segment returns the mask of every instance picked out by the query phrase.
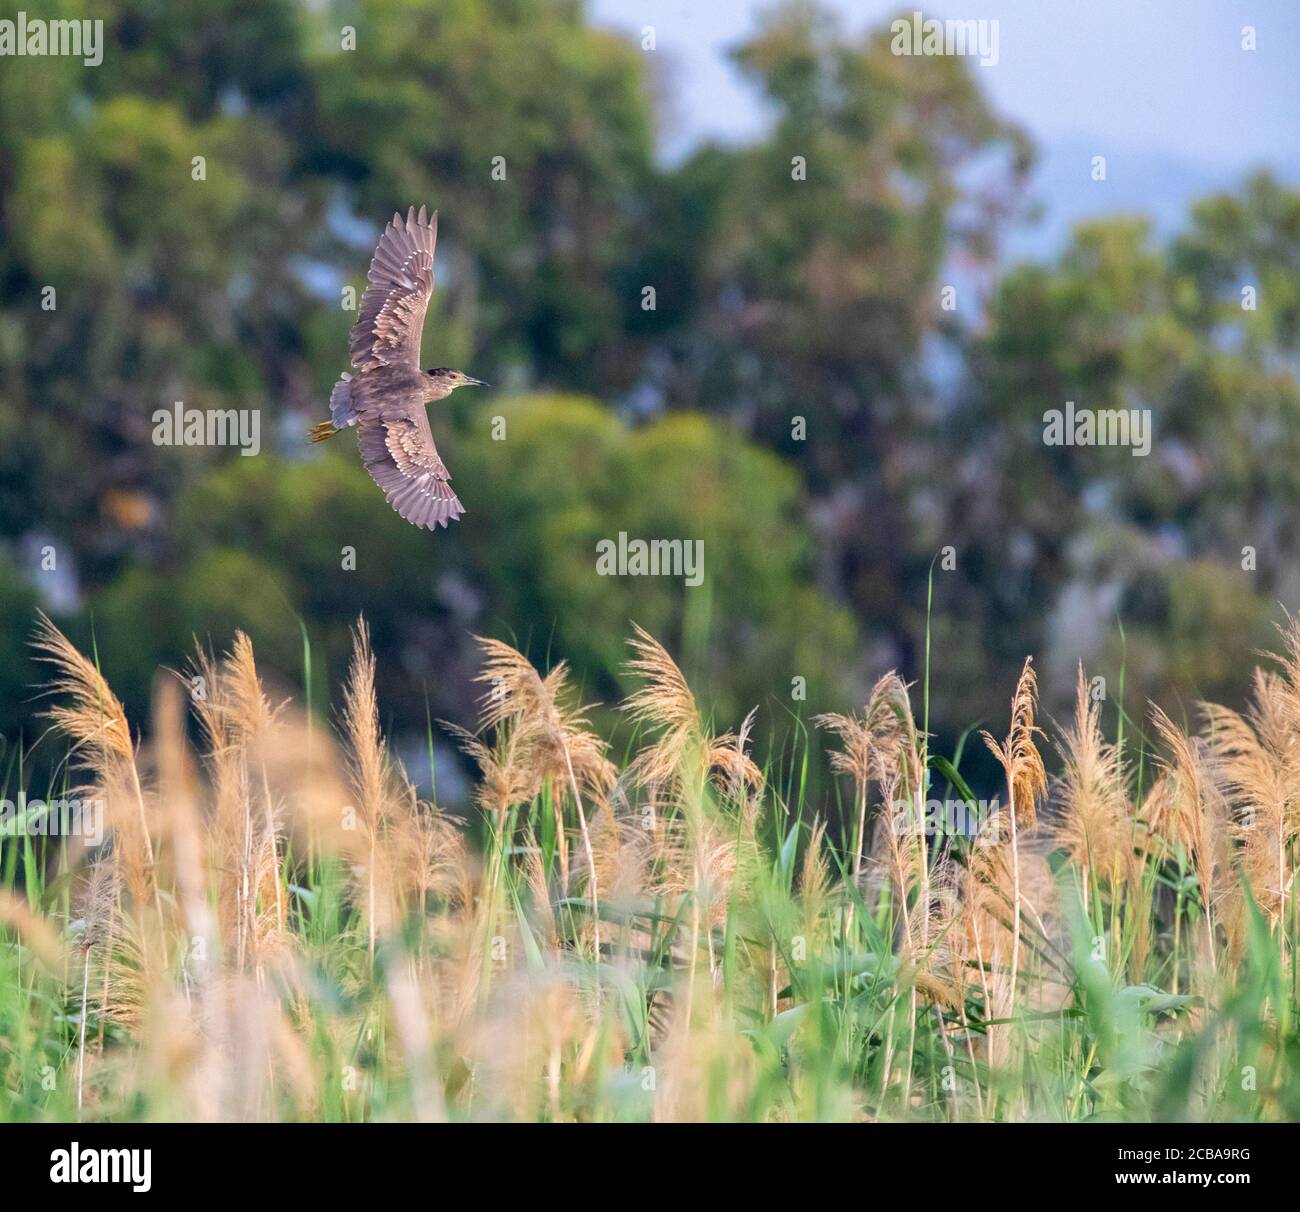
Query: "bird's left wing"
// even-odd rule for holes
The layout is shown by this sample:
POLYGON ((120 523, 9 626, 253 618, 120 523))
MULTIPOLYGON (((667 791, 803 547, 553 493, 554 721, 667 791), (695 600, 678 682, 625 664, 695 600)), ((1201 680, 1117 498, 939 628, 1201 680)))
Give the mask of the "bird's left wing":
POLYGON ((359 427, 359 447, 365 467, 400 516, 415 525, 431 529, 457 519, 464 513, 464 508, 449 484, 450 475, 435 446, 427 415, 421 402, 413 410, 362 415, 359 427))
POLYGON ((437 211, 428 217, 423 206, 417 215, 413 206, 404 221, 399 212, 385 228, 371 263, 357 321, 351 331, 349 341, 350 362, 359 372, 401 362, 419 368, 422 329, 434 286, 433 269, 437 230, 437 211))

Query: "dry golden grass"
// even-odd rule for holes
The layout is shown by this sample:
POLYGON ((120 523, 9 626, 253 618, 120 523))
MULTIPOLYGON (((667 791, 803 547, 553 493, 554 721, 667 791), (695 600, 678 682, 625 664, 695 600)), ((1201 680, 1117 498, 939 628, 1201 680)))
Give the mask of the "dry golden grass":
MULTIPOLYGON (((199 650, 185 676, 159 677, 148 746, 138 746, 121 706, 94 665, 43 617, 36 643, 55 670, 51 716, 87 788, 107 801, 108 842, 31 876, 67 890, 36 903, 0 889, 0 930, 41 1001, 22 1002, 24 1048, 64 1033, 69 1092, 44 1113, 95 1119, 129 1113, 190 1119, 363 1118, 471 1119, 925 1117, 986 1120, 1105 1110, 1092 1070, 1119 1055, 1116 1022, 1135 1033, 1125 1048, 1172 1047, 1206 1029, 1226 1073, 1237 1063, 1225 979, 1258 969, 1265 945, 1292 982, 1267 985, 1259 1013, 1274 1032, 1294 1031, 1294 880, 1300 796, 1300 630, 1287 629, 1280 673, 1258 673, 1244 714, 1206 704, 1197 736, 1153 709, 1154 777, 1147 788, 1103 730, 1102 710, 1080 669, 1074 719, 1057 736, 1061 772, 1048 785, 1031 663, 1015 686, 1005 739, 984 738, 1004 771, 1007 802, 978 836, 922 829, 930 783, 929 739, 917 729, 906 685, 892 673, 877 681, 860 714, 822 714, 831 768, 853 784, 841 838, 804 803, 786 804, 749 752, 753 713, 733 731, 714 732, 670 653, 637 628, 628 669, 639 685, 624 705, 641 743, 619 774, 561 664, 543 674, 510 645, 484 638, 479 732, 456 736, 480 769, 481 852, 460 821, 419 798, 382 732, 368 628, 358 622, 335 736, 268 692, 246 635, 219 659, 199 650), (1117 997, 1166 991, 1176 998, 1163 1018, 1093 1018, 1104 987, 1117 997), (1074 1086, 1046 1076, 1076 1069, 1074 1086)), ((1287 1109, 1280 1034, 1266 1050, 1275 1072, 1254 1111, 1279 1117, 1287 1109)), ((1181 1096, 1203 1113, 1205 1081, 1181 1096)))

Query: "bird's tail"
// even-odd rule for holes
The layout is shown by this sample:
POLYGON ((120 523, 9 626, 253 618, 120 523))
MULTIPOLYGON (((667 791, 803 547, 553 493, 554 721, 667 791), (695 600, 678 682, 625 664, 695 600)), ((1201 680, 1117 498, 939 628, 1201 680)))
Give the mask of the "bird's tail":
POLYGON ((345 373, 332 389, 330 399, 331 421, 338 430, 355 425, 357 420, 357 413, 353 403, 351 391, 353 382, 351 374, 345 373))
POLYGON ((311 443, 317 443, 327 440, 345 428, 355 425, 357 420, 357 413, 353 405, 351 395, 352 376, 345 372, 332 390, 330 398, 331 420, 314 426, 309 432, 311 443))

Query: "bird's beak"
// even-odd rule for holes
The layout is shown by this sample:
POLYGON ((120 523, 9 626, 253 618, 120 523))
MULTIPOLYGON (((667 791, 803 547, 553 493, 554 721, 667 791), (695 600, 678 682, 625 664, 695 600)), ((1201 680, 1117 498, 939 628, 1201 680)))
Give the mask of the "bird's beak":
POLYGON ((462 385, 490 386, 490 384, 472 377, 467 376, 463 376, 463 381, 462 385))

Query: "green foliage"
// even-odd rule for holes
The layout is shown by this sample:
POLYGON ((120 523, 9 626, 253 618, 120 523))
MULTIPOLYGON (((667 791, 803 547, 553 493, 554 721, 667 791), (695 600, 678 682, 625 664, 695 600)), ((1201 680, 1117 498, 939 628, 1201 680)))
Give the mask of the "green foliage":
POLYGON ((947 740, 995 711, 1027 650, 1037 652, 1050 706, 1063 705, 1078 658, 1114 678, 1117 618, 1130 625, 1130 703, 1223 695, 1274 610, 1300 593, 1300 402, 1293 362, 1300 330, 1300 195, 1265 174, 1197 204, 1177 237, 1159 244, 1140 217, 1090 223, 1053 262, 1003 271, 983 309, 964 278, 990 272, 1034 154, 1025 133, 998 116, 960 56, 892 56, 884 28, 853 37, 817 4, 776 4, 734 53, 735 67, 768 103, 772 129, 744 146, 704 146, 672 168, 656 161, 656 125, 671 119, 636 41, 592 27, 582 4, 539 0, 372 0, 163 3, 158 0, 67 1, 52 15, 105 19, 105 62, 10 58, 0 81, 0 540, 15 554, 47 534, 85 596, 77 625, 159 627, 119 677, 133 706, 142 706, 154 659, 173 664, 195 629, 223 644, 236 624, 258 622, 267 651, 296 670, 298 614, 336 668, 347 620, 367 610, 400 720, 419 722, 426 690, 450 714, 468 677, 465 631, 506 630, 573 660, 608 695, 629 616, 660 630, 725 709, 786 694, 796 675, 823 704, 846 706, 889 666, 920 679, 926 626, 949 665, 930 726, 947 740), (435 428, 471 514, 455 532, 423 537, 400 526, 345 450, 306 464, 301 436, 345 362, 344 286, 359 287, 378 224, 411 201, 442 208, 437 287, 424 342, 428 357, 498 383, 512 436, 498 443, 459 399, 435 428), (179 399, 191 407, 258 409, 265 454, 225 467, 222 452, 154 446, 150 417, 179 399), (592 546, 620 531, 705 540, 706 585, 595 577, 592 546), (1089 408, 1151 408, 1153 453, 1043 446, 1042 415, 1070 400, 1089 408), (932 618, 923 607, 935 551, 951 545, 957 567, 936 573, 932 618), (940 310, 940 289, 961 269, 960 310, 940 310), (959 367, 948 383, 931 374, 939 357, 959 367), (346 545, 358 548, 356 572, 339 570, 346 545))
POLYGON ((630 619, 688 645, 707 702, 731 716, 773 696, 795 711, 790 678, 804 677, 810 701, 844 696, 855 634, 850 618, 809 586, 811 543, 801 519, 799 477, 779 459, 704 417, 680 412, 636 429, 582 397, 524 396, 497 401, 442 442, 469 510, 462 525, 436 535, 439 559, 430 560, 428 534, 394 524, 394 515, 357 462, 350 433, 311 461, 233 458, 189 486, 177 502, 176 558, 164 568, 133 567, 91 600, 102 634, 134 634, 132 645, 111 644, 108 671, 129 705, 142 709, 154 666, 181 663, 194 635, 222 646, 235 626, 263 637, 264 660, 287 678, 299 669, 296 615, 308 620, 329 667, 340 671, 349 627, 360 610, 370 619, 377 643, 409 655, 384 685, 401 727, 422 728, 427 691, 438 714, 461 719, 472 696, 467 638, 470 626, 509 631, 513 619, 540 621, 538 632, 523 638, 540 652, 564 653, 601 696, 616 694, 630 619), (680 577, 596 576, 597 544, 624 531, 630 538, 661 537, 703 542, 703 582, 692 589, 680 577), (501 417, 506 440, 492 438, 501 417))
POLYGON ((614 688, 613 673, 626 657, 623 639, 630 618, 684 649, 703 692, 727 717, 773 695, 787 702, 792 676, 805 677, 811 697, 844 692, 843 672, 852 655, 852 622, 809 585, 813 547, 800 518, 801 493, 797 477, 788 466, 739 435, 699 415, 678 412, 641 428, 630 428, 590 401, 564 397, 526 397, 499 405, 507 437, 498 443, 482 423, 456 454, 493 503, 482 525, 465 527, 472 558, 489 582, 494 612, 507 627, 511 619, 554 619, 553 630, 544 639, 573 658, 579 670, 598 674, 602 694, 614 688), (680 577, 593 576, 600 541, 618 542, 619 533, 635 538, 662 537, 703 543, 703 583, 687 588, 680 577))
MULTIPOLYGON (((1243 908, 1242 930, 1200 937, 1203 910, 1191 899, 1164 896, 1181 871, 1162 846, 1146 850, 1126 872, 1086 873, 1055 851, 1055 883, 1035 881, 1034 911, 1021 920, 1025 963, 1013 996, 996 1011, 989 990, 1007 979, 1005 894, 976 849, 956 842, 879 881, 847 879, 848 856, 809 824, 818 808, 802 794, 780 798, 793 772, 771 765, 761 791, 714 782, 688 751, 678 792, 656 788, 652 845, 639 838, 646 789, 624 770, 621 836, 602 843, 629 883, 594 897, 564 893, 555 848, 545 843, 558 807, 547 790, 480 821, 482 849, 467 865, 459 830, 402 790, 387 806, 389 827, 363 839, 355 857, 378 845, 403 884, 379 892, 402 908, 375 940, 361 868, 325 843, 297 853, 298 822, 288 809, 272 840, 287 906, 284 930, 245 964, 229 937, 212 939, 199 976, 186 903, 171 885, 181 818, 163 787, 150 786, 167 889, 160 900, 125 891, 97 908, 66 848, 0 837, 0 1122, 182 1120, 237 1108, 241 1119, 346 1122, 410 1119, 559 1121, 1292 1122, 1298 1117, 1295 898, 1268 918, 1247 883, 1220 891, 1243 908), (266 1029, 230 1036, 200 1029, 217 1012, 266 1029), (137 967, 137 935, 167 943, 146 972, 137 967), (919 905, 929 906, 934 935, 917 934, 919 905), (590 948, 594 918, 601 922, 599 957, 590 948)), ((225 927, 240 873, 217 828, 204 833, 205 857, 188 859, 225 927)), ((314 767, 297 750, 276 757, 277 794, 314 767)), ((261 780, 226 775, 237 826, 261 780)), ((258 762, 248 740, 231 739, 235 767, 258 762)), ((1020 854, 1040 858, 1048 835, 1039 832, 1020 854)), ((590 405, 556 399, 573 421, 590 405)), ((949 762, 934 764, 960 787, 963 778, 949 762)))
POLYGON ((470 347, 485 351, 489 379, 514 364, 530 375, 592 389, 602 383, 616 361, 623 326, 638 300, 615 289, 614 275, 640 231, 637 194, 651 178, 652 128, 644 56, 626 40, 587 28, 580 5, 536 0, 450 0, 433 6, 420 0, 363 0, 332 6, 331 19, 322 19, 322 46, 331 29, 335 43, 315 56, 318 113, 311 133, 313 168, 355 182, 359 212, 384 214, 414 198, 432 198, 446 218, 439 253, 456 277, 457 302, 449 318, 465 329, 470 347), (356 28, 356 51, 337 50, 338 29, 346 23, 356 28))
MULTIPOLYGON (((1300 197, 1261 174, 1239 196, 1208 199, 1194 208, 1190 229, 1164 249, 1155 248, 1145 222, 1118 218, 1084 226, 1054 266, 1025 267, 1006 276, 993 303, 989 331, 970 349, 974 374, 954 430, 978 476, 954 498, 948 532, 963 556, 952 601, 973 641, 1012 660, 1005 638, 1032 652, 1059 646, 1082 656, 1105 649, 1113 671, 1118 644, 1100 611, 1133 623, 1139 649, 1130 674, 1139 700, 1227 696, 1230 677, 1267 638, 1267 620, 1296 593, 1297 529, 1289 520, 1300 484, 1300 389, 1287 366, 1296 349, 1291 286, 1277 284, 1277 267, 1300 258, 1300 197), (1069 400, 1086 409, 1150 409, 1154 436, 1150 455, 1136 458, 1128 447, 1046 447, 1042 440, 1044 414, 1069 400), (1067 603, 1072 593, 1094 602, 1084 635, 1054 635, 1045 602, 1067 603), (1271 283, 1268 303, 1243 311, 1242 285, 1271 283)), ((972 666, 962 679, 965 719, 982 715, 991 705, 984 669, 972 666)), ((1060 625, 1078 626, 1077 614, 1060 625)))
POLYGON ((8 767, 14 751, 7 742, 18 737, 21 730, 26 730, 28 744, 34 735, 31 698, 34 692, 35 668, 27 650, 37 601, 36 593, 7 558, 0 554, 0 654, 4 654, 0 662, 0 736, 7 740, 0 761, 0 770, 8 767))

